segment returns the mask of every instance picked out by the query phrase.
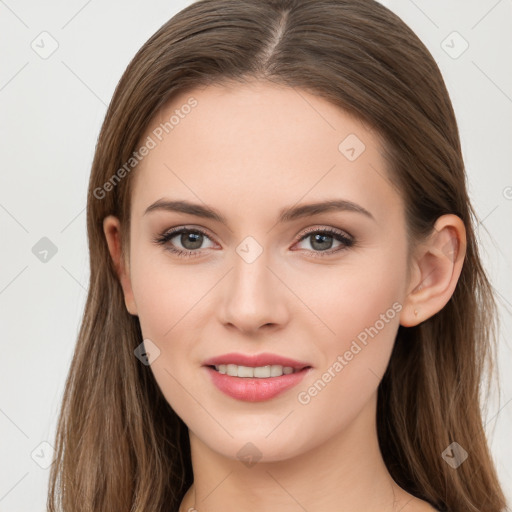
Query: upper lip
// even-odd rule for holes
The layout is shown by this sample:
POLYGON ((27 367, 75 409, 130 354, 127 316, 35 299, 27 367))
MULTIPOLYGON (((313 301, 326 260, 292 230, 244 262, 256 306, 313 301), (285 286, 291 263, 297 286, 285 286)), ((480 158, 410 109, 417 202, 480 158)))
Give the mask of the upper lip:
POLYGON ((230 353, 211 358, 203 362, 203 366, 214 366, 222 364, 235 364, 240 366, 259 367, 270 365, 280 365, 284 367, 291 367, 297 370, 312 366, 308 363, 299 361, 276 354, 268 353, 264 353, 253 355, 249 355, 237 353, 230 353))

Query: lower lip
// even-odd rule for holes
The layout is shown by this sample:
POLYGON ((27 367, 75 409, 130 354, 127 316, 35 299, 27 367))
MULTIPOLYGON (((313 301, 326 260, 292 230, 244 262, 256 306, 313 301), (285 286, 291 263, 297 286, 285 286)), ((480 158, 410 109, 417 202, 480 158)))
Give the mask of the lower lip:
POLYGON ((308 367, 298 372, 278 377, 260 378, 251 378, 235 377, 223 374, 210 367, 205 367, 209 373, 214 384, 219 390, 235 399, 252 402, 265 401, 271 399, 297 385, 312 368, 308 367))

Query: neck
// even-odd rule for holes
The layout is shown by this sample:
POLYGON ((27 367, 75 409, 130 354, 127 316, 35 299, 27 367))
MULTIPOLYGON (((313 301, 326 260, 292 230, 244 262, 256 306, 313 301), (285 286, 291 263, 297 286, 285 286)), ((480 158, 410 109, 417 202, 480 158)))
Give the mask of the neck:
POLYGON ((375 420, 376 396, 350 426, 314 448, 289 459, 269 462, 261 461, 249 466, 236 459, 226 457, 211 449, 189 430, 194 482, 182 501, 180 512, 237 512, 241 510, 295 512, 300 509, 345 512, 390 512, 399 510, 414 499, 393 481, 385 465, 379 448, 375 420))

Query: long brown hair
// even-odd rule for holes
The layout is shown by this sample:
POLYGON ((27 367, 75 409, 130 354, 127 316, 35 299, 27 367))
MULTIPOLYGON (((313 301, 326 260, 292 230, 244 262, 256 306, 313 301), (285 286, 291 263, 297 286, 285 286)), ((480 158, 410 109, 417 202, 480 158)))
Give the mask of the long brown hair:
POLYGON ((302 89, 323 97, 374 128, 382 137, 393 180, 405 201, 408 230, 413 243, 430 233, 438 216, 452 212, 464 221, 467 236, 466 257, 454 294, 442 310, 416 327, 400 327, 391 359, 378 391, 377 423, 379 444, 390 474, 401 487, 445 512, 477 511, 500 512, 506 505, 485 437, 480 406, 484 370, 494 371, 497 318, 494 293, 482 266, 475 237, 476 217, 468 197, 463 160, 455 116, 443 78, 431 54, 407 25, 384 6, 372 0, 201 0, 186 7, 161 27, 139 50, 120 80, 110 104, 98 140, 89 183, 87 217, 90 258, 90 286, 78 340, 66 384, 56 438, 56 458, 51 470, 48 500, 49 511, 176 511, 193 478, 187 427, 162 396, 149 367, 140 363, 133 351, 143 341, 138 319, 126 311, 121 287, 106 244, 101 221, 110 213, 122 220, 124 256, 129 241, 130 185, 135 170, 118 173, 141 144, 142 135, 157 112, 175 95, 198 86, 257 79, 302 89), (455 441, 470 454, 456 470, 445 462, 441 454, 455 441))

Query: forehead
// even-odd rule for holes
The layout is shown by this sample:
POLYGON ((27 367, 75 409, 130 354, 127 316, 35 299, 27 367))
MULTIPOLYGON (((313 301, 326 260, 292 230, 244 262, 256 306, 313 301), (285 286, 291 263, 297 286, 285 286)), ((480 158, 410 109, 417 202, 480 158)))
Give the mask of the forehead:
POLYGON ((390 202, 397 203, 398 195, 387 178, 386 165, 379 136, 356 118, 324 99, 303 90, 262 82, 253 82, 246 84, 217 85, 193 89, 175 96, 153 119, 141 140, 141 144, 150 139, 152 148, 137 166, 133 191, 133 208, 145 208, 151 202, 165 196, 184 199, 197 199, 222 206, 224 200, 248 209, 269 208, 276 201, 276 209, 291 202, 314 200, 333 195, 372 205, 377 215, 384 213, 390 202))

